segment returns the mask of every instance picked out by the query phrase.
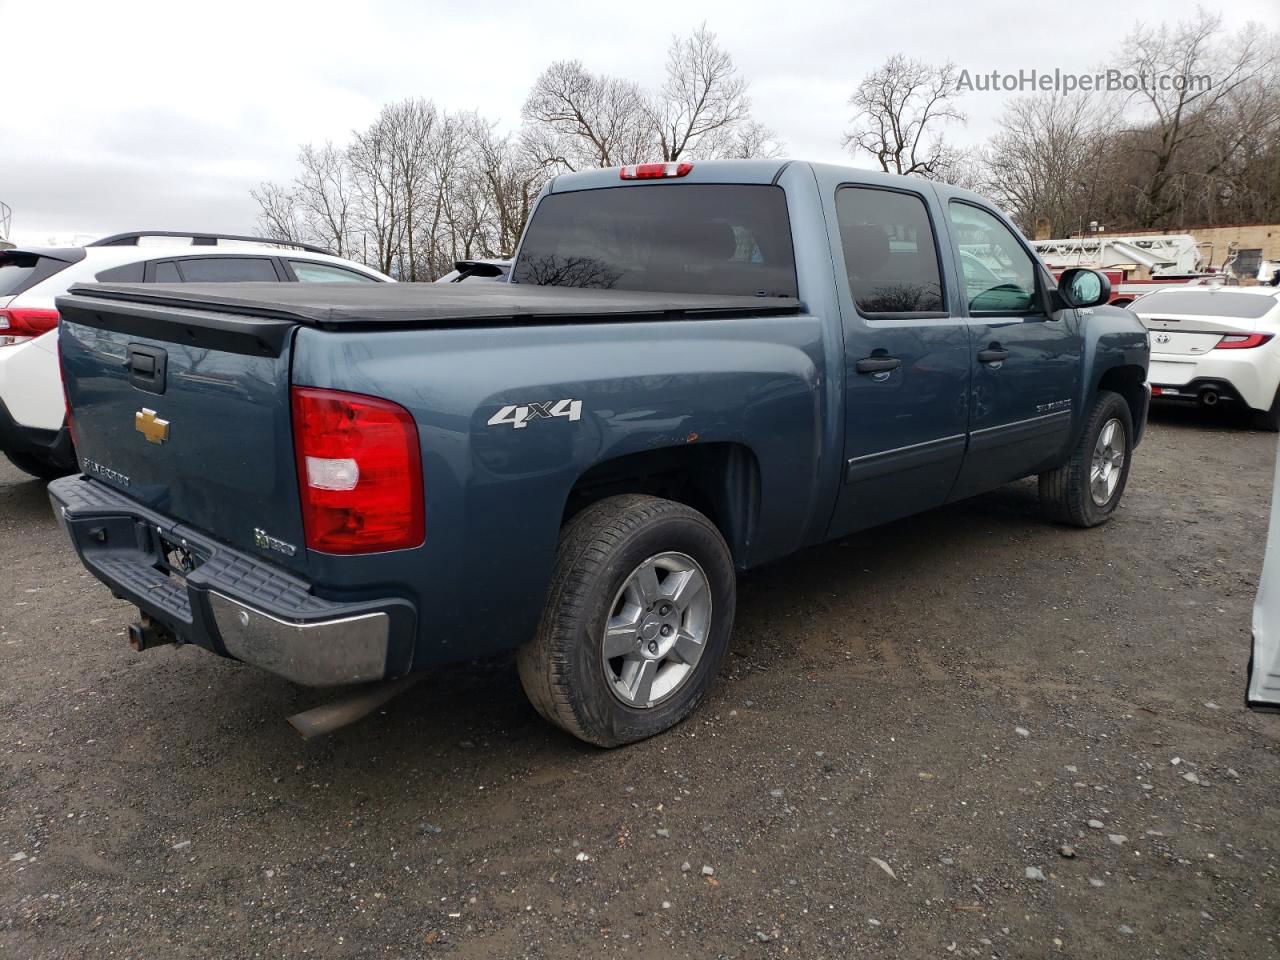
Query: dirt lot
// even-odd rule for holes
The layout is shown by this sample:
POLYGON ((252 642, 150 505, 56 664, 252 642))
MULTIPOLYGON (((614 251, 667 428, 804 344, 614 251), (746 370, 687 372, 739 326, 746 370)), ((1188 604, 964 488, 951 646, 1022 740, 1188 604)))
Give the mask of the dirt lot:
POLYGON ((42 486, 0 466, 0 956, 9 957, 696 957, 1259 957, 1280 955, 1280 720, 1242 709, 1250 609, 1262 556, 1276 438, 1179 410, 1156 416, 1117 519, 1089 533, 1041 523, 1030 482, 812 551, 745 579, 732 657, 709 702, 677 731, 625 750, 598 752, 547 727, 525 703, 510 663, 470 667, 436 675, 379 714, 322 742, 302 743, 281 718, 322 696, 191 648, 132 654, 122 636, 132 612, 81 570, 50 516, 42 486))

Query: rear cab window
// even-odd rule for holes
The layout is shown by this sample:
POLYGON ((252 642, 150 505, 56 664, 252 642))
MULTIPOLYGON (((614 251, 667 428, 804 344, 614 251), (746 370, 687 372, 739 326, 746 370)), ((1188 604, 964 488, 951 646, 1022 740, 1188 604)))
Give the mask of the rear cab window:
POLYGON ((779 186, 762 185, 663 183, 549 194, 537 205, 512 272, 512 283, 678 293, 784 297, 797 297, 795 261, 785 194, 779 186))
POLYGON ((835 196, 841 244, 851 296, 859 312, 867 317, 939 317, 947 315, 936 239, 925 201, 919 194, 877 187, 841 186, 835 196))

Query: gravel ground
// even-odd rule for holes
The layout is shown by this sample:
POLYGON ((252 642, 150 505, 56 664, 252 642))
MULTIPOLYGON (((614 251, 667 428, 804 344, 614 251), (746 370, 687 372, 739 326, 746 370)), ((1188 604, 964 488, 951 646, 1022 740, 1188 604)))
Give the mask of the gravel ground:
POLYGON ((1262 957, 1280 954, 1280 719, 1242 708, 1251 605, 1262 558, 1276 439, 1191 410, 1157 413, 1116 519, 1093 532, 1042 523, 1030 482, 810 551, 744 579, 737 631, 726 671, 698 715, 667 735, 611 753, 589 748, 544 725, 524 701, 510 662, 455 669, 433 676, 378 714, 321 742, 302 743, 282 719, 323 696, 192 648, 131 653, 122 634, 132 611, 81 570, 50 516, 42 485, 0 465, 0 956, 19 958, 122 957, 797 958, 900 957, 1262 957))

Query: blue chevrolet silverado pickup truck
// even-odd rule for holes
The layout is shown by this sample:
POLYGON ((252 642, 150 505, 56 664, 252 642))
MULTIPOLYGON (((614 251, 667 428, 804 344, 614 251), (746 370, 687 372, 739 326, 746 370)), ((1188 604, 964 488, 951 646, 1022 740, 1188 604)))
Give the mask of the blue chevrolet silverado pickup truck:
POLYGON ((60 352, 81 474, 49 485, 55 511, 87 569, 142 612, 133 643, 190 642, 316 687, 393 680, 443 664, 515 649, 523 687, 542 716, 595 745, 620 745, 661 732, 691 712, 708 689, 726 652, 735 616, 735 574, 815 544, 1035 475, 1050 519, 1091 528, 1116 511, 1147 416, 1148 337, 1133 314, 1107 305, 1106 277, 1075 269, 1055 282, 1005 216, 978 195, 922 180, 801 162, 723 161, 642 165, 557 176, 540 194, 507 282, 458 285, 86 285, 61 298, 60 352))

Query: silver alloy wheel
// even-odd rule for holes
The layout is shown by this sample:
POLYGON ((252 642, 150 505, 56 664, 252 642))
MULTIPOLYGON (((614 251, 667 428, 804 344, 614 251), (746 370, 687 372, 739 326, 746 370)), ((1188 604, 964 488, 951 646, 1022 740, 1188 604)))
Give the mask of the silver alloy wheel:
POLYGON ((1122 474, 1125 460, 1125 435, 1123 426, 1118 419, 1113 418, 1106 422, 1100 431, 1094 448, 1090 475, 1090 492, 1095 505, 1104 506, 1112 499, 1122 474))
POLYGON ((645 560, 628 576, 614 598, 602 641, 602 665, 611 690, 626 705, 637 708, 651 708, 672 696, 693 675, 710 635, 712 600, 709 582, 699 563, 684 553, 666 552, 645 560))

